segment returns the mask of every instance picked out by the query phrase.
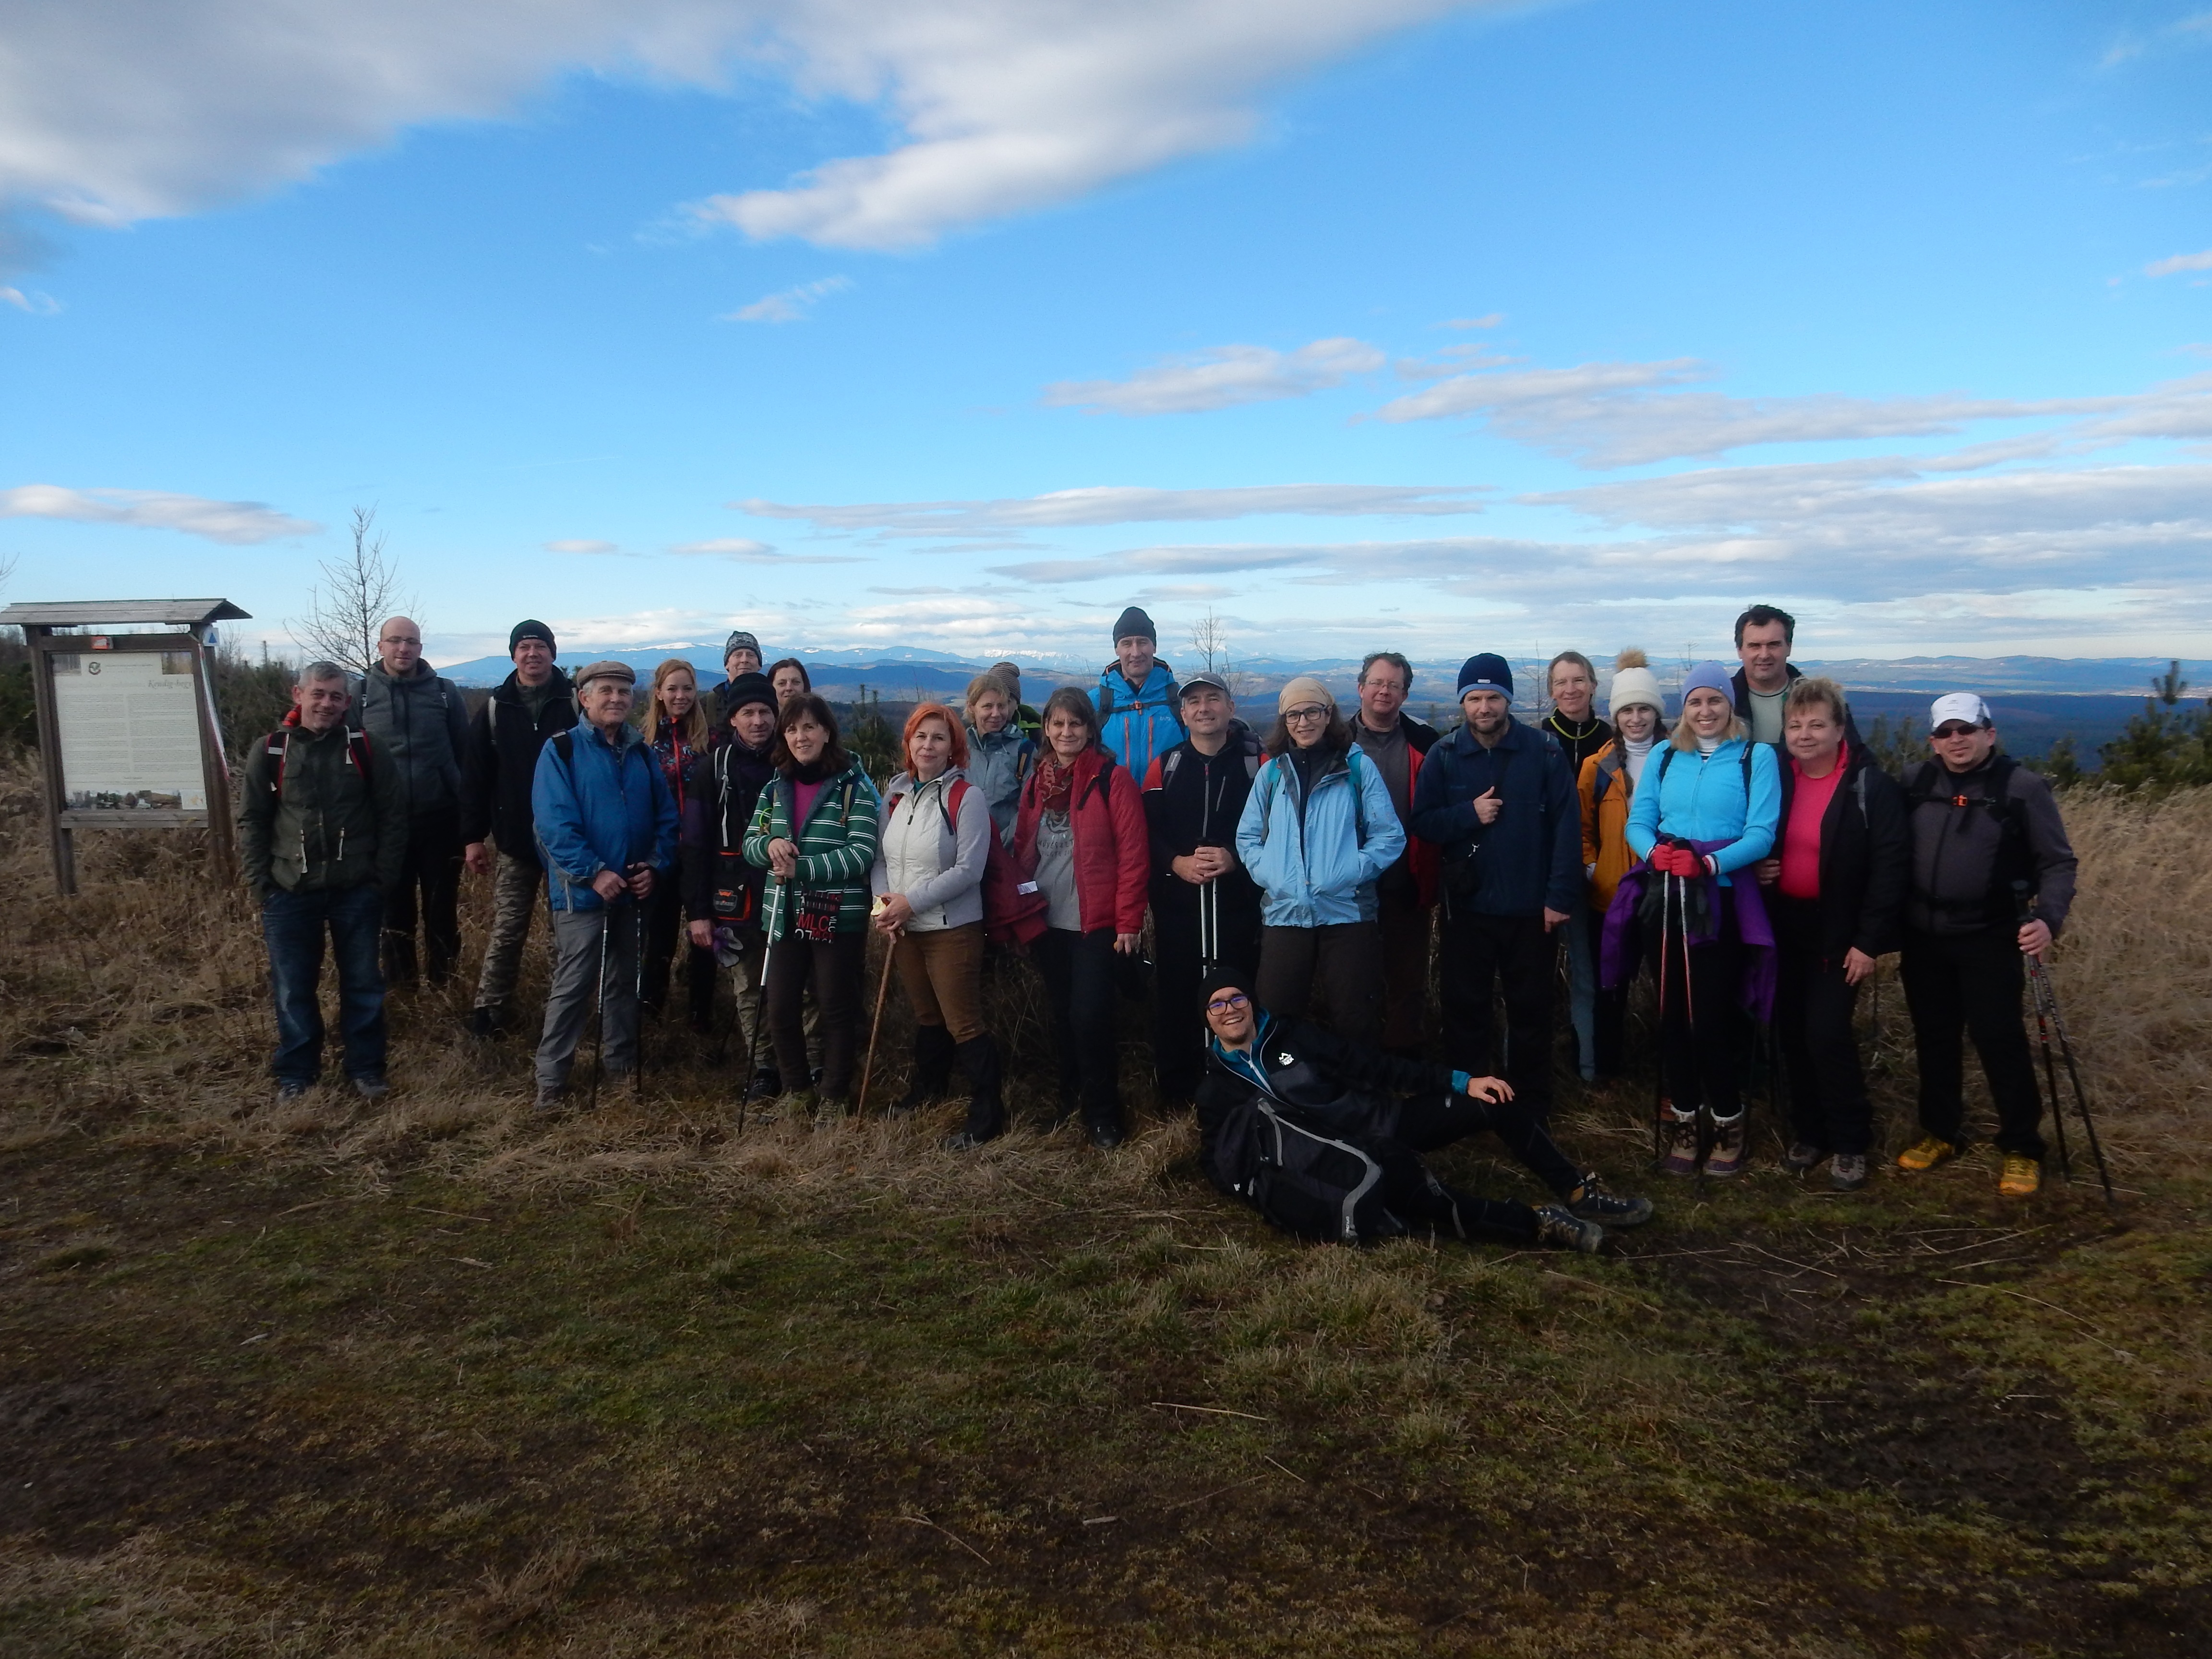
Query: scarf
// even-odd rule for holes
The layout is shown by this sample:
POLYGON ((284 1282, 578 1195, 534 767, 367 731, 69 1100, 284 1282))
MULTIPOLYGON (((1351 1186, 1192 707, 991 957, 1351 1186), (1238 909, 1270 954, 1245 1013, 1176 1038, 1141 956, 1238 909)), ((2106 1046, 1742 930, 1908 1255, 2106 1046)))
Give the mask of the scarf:
POLYGON ((1036 768, 1034 788, 1040 811, 1067 812, 1071 808, 1073 763, 1064 765, 1058 761, 1055 752, 1047 744, 1040 754, 1036 768))

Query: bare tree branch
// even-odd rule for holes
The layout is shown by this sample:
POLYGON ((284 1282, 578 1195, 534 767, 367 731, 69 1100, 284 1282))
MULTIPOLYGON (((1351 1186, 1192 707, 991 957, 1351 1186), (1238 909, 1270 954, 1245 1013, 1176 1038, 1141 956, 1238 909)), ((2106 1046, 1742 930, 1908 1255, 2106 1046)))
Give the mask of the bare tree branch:
POLYGON ((414 599, 402 592, 398 571, 386 559, 386 536, 374 532, 375 508, 356 507, 352 513, 350 554, 320 563, 323 582, 314 592, 308 617, 288 622, 287 628, 306 659, 329 659, 361 674, 376 659, 376 641, 383 620, 398 611, 417 610, 414 599))

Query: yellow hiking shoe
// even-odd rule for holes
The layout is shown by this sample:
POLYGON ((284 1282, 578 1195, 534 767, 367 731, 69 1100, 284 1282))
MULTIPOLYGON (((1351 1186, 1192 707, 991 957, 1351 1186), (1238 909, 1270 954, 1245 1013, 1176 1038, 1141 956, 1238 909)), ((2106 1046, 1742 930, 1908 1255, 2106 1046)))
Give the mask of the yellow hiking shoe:
POLYGON ((1897 1168, 1905 1172, 1923 1172, 1956 1158, 1961 1151, 1960 1146, 1930 1134, 1901 1153, 1897 1159, 1897 1168))
POLYGON ((2025 1197, 2035 1194, 2039 1190, 2041 1167, 2039 1159, 2012 1153, 2004 1158, 1999 1188, 2001 1195, 2011 1197, 2025 1197))

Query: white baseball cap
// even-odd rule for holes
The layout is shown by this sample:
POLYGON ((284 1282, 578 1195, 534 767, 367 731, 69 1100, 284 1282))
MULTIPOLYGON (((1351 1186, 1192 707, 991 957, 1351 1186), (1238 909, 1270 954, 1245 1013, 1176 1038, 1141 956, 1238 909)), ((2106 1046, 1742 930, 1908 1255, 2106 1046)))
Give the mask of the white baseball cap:
POLYGON ((1932 704, 1929 721, 1931 733, 1948 722, 1956 721, 1976 726, 1992 726, 1995 720, 1986 703, 1977 694, 1961 692, 1945 695, 1936 699, 1932 704))

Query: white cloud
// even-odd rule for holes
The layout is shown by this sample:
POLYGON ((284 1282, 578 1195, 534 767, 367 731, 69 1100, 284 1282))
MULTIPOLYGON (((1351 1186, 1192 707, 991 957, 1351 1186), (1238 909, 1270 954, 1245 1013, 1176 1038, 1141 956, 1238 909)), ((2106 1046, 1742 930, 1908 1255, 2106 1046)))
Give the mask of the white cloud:
POLYGON ((840 274, 771 294, 722 317, 719 320, 777 324, 802 320, 823 297, 851 289, 852 280, 840 274))
POLYGON ((48 484, 28 484, 0 491, 0 518, 32 517, 171 530, 228 544, 249 544, 317 532, 321 526, 283 514, 261 503, 216 501, 188 495, 117 489, 73 489, 48 484))
POLYGON ((544 550, 559 554, 597 556, 622 556, 623 550, 617 544, 603 540, 571 538, 549 541, 543 544, 544 550))
MULTIPOLYGON (((2026 402, 1943 394, 1872 399, 1832 394, 1750 398, 1680 388, 1715 378, 1716 369, 1692 358, 1647 362, 1593 362, 1561 369, 1503 368, 1455 374, 1384 405, 1376 418, 1395 422, 1480 415, 1497 434, 1599 468, 1638 465, 1670 459, 1705 457, 1753 445, 1849 441, 1949 433, 1972 421, 2085 415, 2124 408, 2131 399, 2109 397, 2026 402)), ((1434 371, 1434 365, 1415 362, 1400 366, 1411 377, 1434 371)), ((1446 366, 1457 368, 1465 358, 1445 354, 1446 366)))
POLYGON ((63 307, 49 295, 34 290, 27 292, 12 286, 0 286, 0 302, 33 315, 48 316, 58 314, 63 307))
POLYGON ((923 245, 950 229, 1069 199, 1177 158, 1243 143, 1259 125, 1258 103, 1269 89, 1390 32, 1488 0, 1124 0, 1109 7, 1073 0, 389 0, 349 7, 319 0, 217 0, 168 7, 133 0, 19 0, 8 13, 8 51, 0 57, 0 196, 103 224, 196 210, 294 181, 422 122, 501 117, 529 92, 570 70, 726 89, 767 70, 809 97, 852 100, 883 111, 902 134, 887 154, 831 160, 785 187, 714 196, 693 209, 702 222, 732 223, 755 238, 798 236, 823 245, 879 248, 923 245))
POLYGON ((673 545, 668 550, 672 554, 685 556, 720 558, 737 562, 765 565, 819 565, 862 562, 860 559, 843 556, 787 554, 779 552, 773 545, 749 538, 723 538, 673 545))
POLYGON ((1251 516, 1455 516, 1481 512, 1481 487, 1296 484, 1186 489, 1103 486, 1061 490, 1027 498, 820 505, 786 504, 755 498, 730 504, 754 516, 804 520, 824 530, 878 532, 901 537, 963 537, 994 530, 1014 532, 1130 523, 1218 520, 1251 516))
POLYGON ((1494 312, 1479 317, 1451 319, 1443 322, 1441 326, 1455 330, 1489 330, 1501 325, 1505 319, 1504 313, 1494 312))
POLYGON ((1387 360, 1380 349, 1348 337, 1320 339, 1289 353, 1263 347, 1231 344, 1167 361, 1137 372, 1127 380, 1057 382, 1045 387, 1042 401, 1051 406, 1083 408, 1133 416, 1207 411, 1249 403, 1297 398, 1338 386, 1352 376, 1380 369, 1387 360))
POLYGON ((2175 255, 2153 262, 2144 268, 2144 276, 2155 278, 2187 271, 2212 270, 2212 249, 2195 253, 2175 255))

